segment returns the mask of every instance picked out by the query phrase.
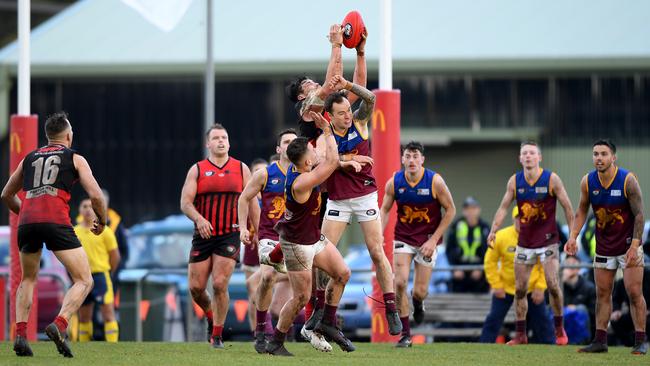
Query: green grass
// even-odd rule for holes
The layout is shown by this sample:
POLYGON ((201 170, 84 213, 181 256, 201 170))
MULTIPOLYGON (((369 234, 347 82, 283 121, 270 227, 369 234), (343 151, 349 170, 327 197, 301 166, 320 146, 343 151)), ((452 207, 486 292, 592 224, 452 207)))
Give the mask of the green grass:
POLYGON ((462 343, 440 343, 415 346, 411 349, 397 349, 387 344, 356 343, 357 351, 347 354, 337 348, 329 354, 318 352, 305 343, 288 343, 287 348, 296 355, 292 358, 283 358, 256 354, 251 343, 227 342, 225 350, 214 350, 206 343, 137 343, 125 342, 113 345, 100 342, 72 345, 75 358, 66 360, 58 354, 53 344, 49 342, 39 342, 31 345, 35 355, 33 358, 19 358, 14 355, 11 343, 0 343, 0 365, 76 365, 93 366, 116 365, 144 366, 181 365, 187 366, 204 365, 299 365, 304 366, 339 365, 370 365, 374 366, 387 365, 393 366, 410 365, 502 365, 515 366, 544 365, 568 365, 572 366, 585 365, 649 365, 650 356, 632 356, 629 348, 611 347, 608 354, 592 355, 578 354, 576 346, 563 347, 534 345, 511 347, 503 345, 493 345, 462 343))

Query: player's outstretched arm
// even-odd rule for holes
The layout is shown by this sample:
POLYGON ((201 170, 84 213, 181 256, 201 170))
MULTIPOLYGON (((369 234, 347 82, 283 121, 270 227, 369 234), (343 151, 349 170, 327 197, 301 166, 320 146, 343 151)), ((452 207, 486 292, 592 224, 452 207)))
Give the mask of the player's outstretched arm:
POLYGON ((210 222, 205 219, 197 210, 193 203, 197 192, 198 167, 194 164, 189 170, 181 192, 180 207, 182 212, 191 220, 195 223, 199 235, 204 239, 209 239, 212 234, 213 228, 210 222))
POLYGON ((331 46, 331 53, 326 74, 325 80, 326 82, 331 79, 335 75, 342 75, 343 71, 342 56, 341 48, 343 41, 343 29, 340 24, 334 24, 330 26, 329 35, 329 39, 331 46))
POLYGON ((80 183, 90 198, 92 207, 96 217, 95 225, 91 231, 97 235, 101 234, 103 231, 107 221, 107 215, 106 213, 107 207, 105 199, 100 187, 93 175, 90 166, 84 157, 74 153, 73 159, 73 163, 78 173, 80 183))
POLYGON ((490 234, 488 236, 488 245, 492 248, 496 233, 501 226, 507 214, 508 209, 510 205, 514 200, 515 184, 515 175, 513 175, 508 181, 505 193, 500 204, 500 205, 495 214, 491 228, 490 234))
POLYGON ((557 198, 563 208, 565 215, 566 221, 569 228, 571 229, 574 217, 574 213, 572 205, 562 181, 558 175, 552 172, 551 178, 552 192, 557 198))
MULTIPOLYGON (((263 189, 267 176, 267 169, 260 169, 254 173, 240 196, 238 202, 238 216, 241 240, 246 244, 250 244, 250 237, 247 225, 249 216, 249 209, 251 201, 256 202, 256 196, 263 189)), ((259 214, 258 216, 258 224, 259 222, 259 214)))
POLYGON ((577 252, 577 245, 576 240, 585 223, 590 203, 587 180, 587 174, 581 179, 581 192, 580 199, 570 230, 569 237, 564 249, 567 254, 575 255, 577 252))
POLYGON ((358 109, 353 114, 354 121, 366 124, 371 119, 376 101, 376 97, 374 93, 362 86, 348 81, 341 76, 334 76, 329 82, 331 89, 338 90, 345 89, 350 91, 361 98, 362 101, 358 109))
POLYGON ((313 188, 325 182, 330 175, 335 171, 339 164, 339 159, 336 141, 333 136, 330 124, 325 120, 323 116, 315 112, 311 112, 311 116, 314 120, 318 127, 322 129, 326 148, 325 159, 318 164, 312 171, 300 175, 293 184, 293 190, 297 200, 304 203, 308 198, 313 188))
POLYGON ((380 215, 382 226, 382 232, 385 232, 389 219, 389 212, 393 205, 394 201, 394 177, 391 177, 386 183, 385 187, 385 191, 382 203, 382 206, 380 210, 380 215))
MULTIPOLYGON (((357 53, 355 68, 353 78, 353 83, 359 85, 363 87, 367 87, 367 68, 365 54, 365 46, 367 38, 367 30, 364 30, 364 32, 362 35, 362 40, 356 48, 356 55, 357 53)), ((352 104, 357 101, 359 97, 355 93, 348 96, 348 101, 352 104)))
POLYGON ((435 239, 435 243, 437 244, 444 234, 452 222, 456 214, 456 210, 452 195, 449 190, 443 178, 438 173, 433 178, 434 188, 437 193, 437 198, 442 208, 444 208, 445 212, 437 229, 431 237, 435 239))
POLYGON ((14 214, 19 214, 21 203, 20 199, 17 197, 17 193, 19 192, 22 187, 23 177, 23 161, 21 161, 18 166, 14 172, 10 177, 8 181, 4 187, 1 194, 1 199, 14 214))

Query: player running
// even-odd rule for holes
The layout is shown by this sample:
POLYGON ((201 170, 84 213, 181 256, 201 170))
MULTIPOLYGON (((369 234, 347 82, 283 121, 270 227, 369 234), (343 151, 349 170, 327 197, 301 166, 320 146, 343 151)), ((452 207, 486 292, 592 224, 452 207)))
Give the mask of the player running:
POLYGON ((616 146, 609 140, 598 140, 593 145, 593 161, 595 170, 584 176, 581 182, 581 194, 580 201, 565 250, 569 254, 575 255, 577 251, 576 239, 585 222, 590 203, 596 219, 596 254, 594 258, 594 275, 597 292, 596 317, 596 330, 595 337, 591 344, 579 350, 579 352, 590 353, 608 352, 607 330, 612 308, 612 292, 614 279, 618 268, 622 268, 625 286, 630 302, 630 311, 635 329, 635 343, 631 354, 645 355, 649 349, 646 334, 647 305, 642 293, 644 257, 641 241, 644 227, 643 199, 638 179, 634 174, 616 164, 616 146))
POLYGON ((424 148, 420 142, 411 142, 405 146, 402 156, 403 170, 396 172, 392 178, 387 181, 381 211, 382 228, 384 231, 388 223, 388 216, 394 202, 398 203, 398 218, 395 228, 394 250, 395 282, 398 309, 402 326, 402 335, 396 346, 400 348, 412 346, 409 319, 409 305, 407 291, 411 262, 415 260, 414 284, 412 294, 414 324, 420 324, 424 319, 424 310, 423 301, 427 295, 428 287, 437 255, 437 245, 441 244, 444 232, 453 220, 456 212, 452 196, 442 177, 434 171, 424 168, 424 148), (444 215, 440 212, 444 207, 444 215))
POLYGON ((65 267, 74 283, 65 295, 61 309, 54 321, 45 328, 45 333, 55 344, 59 353, 66 357, 73 357, 66 336, 69 319, 78 309, 93 287, 93 280, 86 254, 75 234, 70 220, 69 203, 72 187, 78 180, 90 198, 95 217, 91 230, 94 235, 101 235, 106 224, 106 204, 102 192, 93 175, 88 162, 71 148, 73 137, 72 128, 66 112, 58 112, 47 118, 45 125, 45 133, 48 141, 47 145, 29 153, 10 177, 1 194, 2 199, 12 212, 19 215, 18 242, 22 272, 22 278, 16 294, 16 338, 14 344, 14 350, 17 356, 32 356, 33 354, 26 337, 27 323, 32 302, 33 290, 37 281, 43 243, 52 251, 65 267), (22 189, 25 193, 25 197, 22 201, 16 195, 22 189))
POLYGON ((559 281, 559 237, 556 221, 556 200, 562 205, 569 228, 573 221, 573 209, 562 182, 558 175, 539 166, 542 158, 540 149, 535 142, 529 141, 521 144, 519 159, 523 169, 508 180, 506 191, 494 218, 488 240, 489 244, 492 248, 496 234, 508 212, 509 206, 516 199, 519 215, 520 230, 515 260, 515 280, 516 336, 507 345, 527 344, 526 317, 528 308, 527 295, 531 271, 539 259, 543 267, 550 297, 550 302, 554 315, 556 345, 567 345, 568 339, 563 324, 563 296, 559 281))
MULTIPOLYGON (((240 194, 250 178, 250 171, 246 164, 229 156, 230 145, 227 131, 221 124, 213 124, 206 133, 206 147, 209 153, 208 158, 198 162, 189 169, 182 191, 180 203, 181 209, 196 225, 190 253, 188 274, 189 286, 193 300, 204 312, 208 321, 208 332, 213 348, 223 349, 222 332, 229 305, 228 284, 234 268, 239 259, 240 246, 239 227, 237 215, 237 202, 240 194), (207 282, 211 274, 214 294, 212 300, 206 290, 207 282)), ((260 210, 257 200, 252 200, 249 206, 254 227, 256 228, 260 210)))
POLYGON ((293 356, 284 346, 286 334, 295 317, 308 301, 311 292, 312 266, 316 266, 332 277, 326 291, 327 295, 324 318, 316 325, 315 331, 336 342, 345 351, 350 352, 356 349, 336 326, 336 312, 339 301, 350 275, 350 271, 337 249, 319 230, 320 196, 318 186, 324 182, 338 166, 338 157, 335 140, 332 135, 332 131, 326 120, 319 113, 311 112, 311 116, 323 133, 322 137, 326 148, 325 159, 319 163, 313 147, 305 137, 295 138, 287 148, 287 155, 292 163, 287 173, 285 188, 286 205, 284 214, 275 227, 278 233, 293 294, 292 298, 282 308, 273 339, 265 346, 268 353, 281 356, 293 356))

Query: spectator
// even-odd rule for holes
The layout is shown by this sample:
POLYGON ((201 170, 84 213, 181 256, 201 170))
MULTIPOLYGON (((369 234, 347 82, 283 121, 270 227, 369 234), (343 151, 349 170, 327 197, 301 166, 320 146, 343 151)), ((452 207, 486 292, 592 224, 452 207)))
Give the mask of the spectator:
MULTIPOLYGON (((571 344, 586 344, 592 339, 595 331, 595 307, 596 293, 594 284, 580 275, 580 268, 564 268, 562 271, 562 281, 564 285, 564 307, 565 327, 571 344)), ((580 261, 576 256, 568 255, 564 261, 564 265, 579 265, 580 261)))
MULTIPOLYGON (((487 223, 480 218, 481 208, 478 201, 471 196, 466 198, 463 204, 462 217, 451 225, 447 241, 446 253, 448 260, 451 265, 461 265, 482 264, 487 247, 487 239, 490 229, 487 223)), ((467 271, 457 270, 452 272, 451 292, 457 292, 474 293, 487 292, 488 286, 483 271, 479 270, 467 271)))
MULTIPOLYGON (((635 330, 630 311, 630 306, 623 277, 615 282, 612 298, 612 313, 610 317, 611 325, 614 335, 614 339, 612 344, 621 344, 627 347, 634 346, 634 340, 635 330)), ((642 292, 645 299, 650 299, 650 268, 644 268, 642 292)), ((650 325, 650 313, 646 313, 646 330, 650 325)))
MULTIPOLYGON (((514 224, 497 232, 493 248, 488 248, 484 261, 485 273, 493 294, 491 308, 485 320, 480 339, 481 343, 494 343, 502 327, 504 320, 514 301, 515 287, 514 260, 519 234, 519 220, 514 219, 514 224)), ((529 281, 528 298, 527 328, 533 330, 533 335, 530 339, 530 343, 540 343, 551 344, 555 342, 553 325, 549 317, 545 301, 544 294, 547 287, 543 269, 539 261, 531 272, 529 281)), ((517 206, 512 213, 513 219, 517 217, 518 213, 517 206)))
POLYGON ((118 212, 111 208, 110 203, 110 196, 108 190, 102 189, 107 206, 107 225, 114 233, 117 241, 119 254, 121 259, 117 268, 111 275, 113 284, 113 291, 116 295, 118 291, 120 283, 119 280, 119 274, 122 269, 124 269, 125 265, 129 258, 129 254, 128 239, 126 229, 118 212))

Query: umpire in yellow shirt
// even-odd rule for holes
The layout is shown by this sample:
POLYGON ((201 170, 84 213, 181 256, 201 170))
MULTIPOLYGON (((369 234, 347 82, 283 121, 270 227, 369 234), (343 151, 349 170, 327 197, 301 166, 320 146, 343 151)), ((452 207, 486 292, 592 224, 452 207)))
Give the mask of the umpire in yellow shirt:
POLYGON ((98 304, 104 321, 104 329, 106 342, 117 342, 119 338, 119 331, 114 308, 114 296, 110 273, 117 269, 120 259, 115 233, 108 226, 100 236, 91 233, 92 224, 95 217, 92 208, 90 199, 85 199, 80 202, 79 212, 83 220, 73 228, 87 255, 94 282, 94 287, 79 309, 79 341, 83 342, 92 340, 93 326, 92 319, 94 304, 98 304))
MULTIPOLYGON (((502 327, 505 318, 513 303, 515 290, 514 258, 518 239, 519 229, 518 211, 516 205, 512 213, 514 224, 497 232, 493 248, 488 248, 484 260, 484 268, 487 280, 492 291, 492 302, 490 311, 485 320, 480 339, 481 343, 494 343, 502 327)), ((528 329, 532 329, 534 335, 531 341, 538 343, 555 343, 553 325, 548 314, 544 294, 547 287, 542 266, 538 262, 532 270, 529 281, 528 310, 527 317, 528 329)))

